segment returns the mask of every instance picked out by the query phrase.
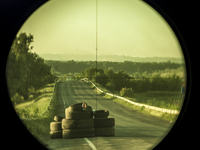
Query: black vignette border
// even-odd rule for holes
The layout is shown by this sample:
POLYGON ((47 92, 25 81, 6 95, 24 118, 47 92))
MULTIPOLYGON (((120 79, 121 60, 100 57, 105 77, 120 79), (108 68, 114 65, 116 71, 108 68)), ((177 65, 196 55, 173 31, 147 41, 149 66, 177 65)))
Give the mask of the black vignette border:
POLYGON ((6 80, 5 76, 6 76, 5 72, 8 54, 13 41, 18 31, 30 15, 37 9, 45 3, 48 1, 46 0, 28 0, 30 1, 22 0, 10 0, 8 1, 0 0, 0 28, 1 48, 3 55, 1 58, 1 63, 3 67, 3 92, 1 93, 5 94, 2 96, 3 104, 2 114, 3 118, 1 119, 6 123, 3 123, 3 128, 6 129, 6 132, 3 132, 3 140, 6 142, 2 142, 6 148, 7 149, 19 148, 20 149, 27 149, 27 145, 30 145, 29 149, 45 149, 29 132, 20 120, 13 107, 11 103, 10 99, 8 95, 6 80))
MULTIPOLYGON (((191 80, 190 94, 186 95, 190 99, 183 117, 178 125, 172 133, 158 145, 155 149, 175 149, 184 147, 189 146, 191 150, 193 147, 197 146, 194 135, 198 129, 196 125, 197 123, 195 115, 198 115, 197 111, 194 107, 198 101, 198 93, 196 87, 197 81, 200 81, 196 77, 194 73, 195 70, 198 71, 198 58, 199 54, 194 52, 198 52, 196 47, 197 43, 195 43, 195 34, 197 29, 193 26, 197 20, 197 17, 195 17, 194 8, 195 4, 194 2, 190 3, 186 1, 182 1, 178 0, 174 1, 164 0, 143 0, 145 2, 153 7, 162 15, 166 15, 171 22, 172 20, 174 26, 175 26, 179 36, 183 43, 185 48, 184 53, 186 61, 187 67, 190 68, 189 72, 191 80), (196 98, 197 102, 194 102, 196 98), (195 119, 192 118, 195 117, 195 119)), ((19 29, 26 19, 38 8, 48 0, 10 0, 8 1, 0 0, 0 22, 1 46, 3 52, 4 52, 1 61, 3 62, 3 69, 5 72, 6 61, 7 55, 13 40, 19 29)), ((38 148, 41 146, 24 128, 18 119, 17 116, 11 106, 7 92, 2 92, 5 93, 6 99, 5 106, 8 110, 11 115, 15 118, 18 130, 12 130, 11 126, 9 125, 10 121, 9 117, 2 117, 7 122, 5 128, 10 129, 6 132, 8 136, 11 132, 15 137, 15 144, 7 144, 5 141, 7 147, 12 146, 12 145, 16 148, 27 149, 26 144, 31 145, 32 149, 38 148), (25 145, 21 144, 22 141, 27 141, 25 145), (18 131, 23 130, 25 131, 23 133, 18 131)), ((5 78, 3 78, 4 82, 4 88, 6 91, 6 85, 5 78)), ((9 136, 3 139, 6 140, 10 139, 9 136)))
POLYGON ((197 88, 197 84, 199 80, 194 72, 198 69, 198 54, 194 54, 197 52, 197 46, 195 33, 198 29, 195 26, 195 21, 197 21, 195 15, 198 14, 194 12, 195 8, 194 9, 195 3, 190 3, 187 1, 182 1, 178 0, 174 1, 170 1, 164 0, 165 1, 153 0, 142 0, 155 9, 168 23, 170 25, 177 37, 181 46, 185 60, 187 75, 187 83, 188 81, 186 96, 181 112, 175 124, 171 130, 168 134, 154 149, 181 149, 187 147, 191 149, 196 147, 197 145, 195 141, 196 140, 195 135, 199 129, 196 125, 197 123, 197 114, 199 114, 197 111, 197 101, 195 103, 195 100, 198 96, 197 88))

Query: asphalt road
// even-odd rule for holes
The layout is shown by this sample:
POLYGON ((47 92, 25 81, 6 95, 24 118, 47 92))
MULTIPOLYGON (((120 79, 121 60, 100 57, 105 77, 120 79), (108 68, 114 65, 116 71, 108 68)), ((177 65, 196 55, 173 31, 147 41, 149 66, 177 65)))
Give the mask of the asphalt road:
POLYGON ((82 149, 92 150, 96 149, 101 150, 112 150, 116 149, 125 150, 138 149, 142 150, 151 149, 154 147, 165 137, 172 127, 173 124, 171 124, 167 121, 164 121, 158 118, 151 116, 145 115, 116 103, 101 96, 97 96, 94 90, 89 86, 85 83, 80 81, 67 81, 63 82, 58 82, 58 98, 57 115, 64 117, 65 108, 71 105, 76 103, 85 102, 95 110, 100 110, 102 109, 109 110, 109 118, 115 118, 115 136, 111 137, 94 137, 90 138, 68 139, 50 139, 50 137, 43 137, 38 140, 42 142, 40 143, 47 145, 47 148, 51 149, 62 150, 69 150, 82 149))

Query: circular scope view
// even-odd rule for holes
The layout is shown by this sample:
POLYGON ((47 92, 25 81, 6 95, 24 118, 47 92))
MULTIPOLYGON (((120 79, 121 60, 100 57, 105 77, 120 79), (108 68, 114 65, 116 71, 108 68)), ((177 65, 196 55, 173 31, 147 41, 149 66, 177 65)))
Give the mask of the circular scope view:
POLYGON ((179 42, 171 27, 157 11, 143 1, 123 0, 95 0, 58 0, 53 0, 46 3, 39 8, 26 20, 14 39, 8 56, 6 70, 7 87, 10 99, 16 112, 27 129, 39 142, 49 149, 61 150, 74 149, 91 149, 95 150, 114 149, 126 150, 133 149, 152 149, 161 142, 170 131, 180 113, 185 97, 187 81, 186 80, 186 67, 183 52, 179 42))

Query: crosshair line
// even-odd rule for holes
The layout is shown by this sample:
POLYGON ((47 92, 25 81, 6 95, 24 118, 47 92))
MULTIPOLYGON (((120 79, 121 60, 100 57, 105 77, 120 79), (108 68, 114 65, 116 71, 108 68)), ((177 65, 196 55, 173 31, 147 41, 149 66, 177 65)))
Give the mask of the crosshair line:
MULTIPOLYGON (((98 52, 97 54, 98 50, 98 0, 96 0, 96 71, 97 69, 97 60, 98 62, 97 56, 98 52)), ((96 92, 96 110, 97 108, 97 90, 96 92)))

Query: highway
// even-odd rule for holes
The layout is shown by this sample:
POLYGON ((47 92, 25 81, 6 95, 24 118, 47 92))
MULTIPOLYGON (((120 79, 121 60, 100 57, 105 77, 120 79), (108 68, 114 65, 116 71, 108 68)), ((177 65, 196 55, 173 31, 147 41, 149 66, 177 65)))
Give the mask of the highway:
POLYGON ((76 103, 85 102, 95 110, 99 110, 103 109, 105 110, 109 110, 109 118, 115 118, 115 136, 111 137, 100 137, 69 139, 50 139, 50 137, 44 137, 40 139, 41 143, 47 145, 47 148, 51 149, 62 150, 73 150, 77 149, 86 150, 113 150, 117 149, 124 150, 129 150, 133 149, 138 150, 138 149, 143 150, 151 149, 157 145, 167 134, 169 132, 173 125, 168 122, 152 116, 142 114, 136 111, 121 105, 117 103, 107 99, 99 95, 96 96, 96 92, 88 85, 84 82, 78 81, 65 81, 61 82, 58 82, 57 85, 58 90, 57 95, 58 103, 56 111, 56 115, 65 117, 65 108, 71 105, 76 103))

